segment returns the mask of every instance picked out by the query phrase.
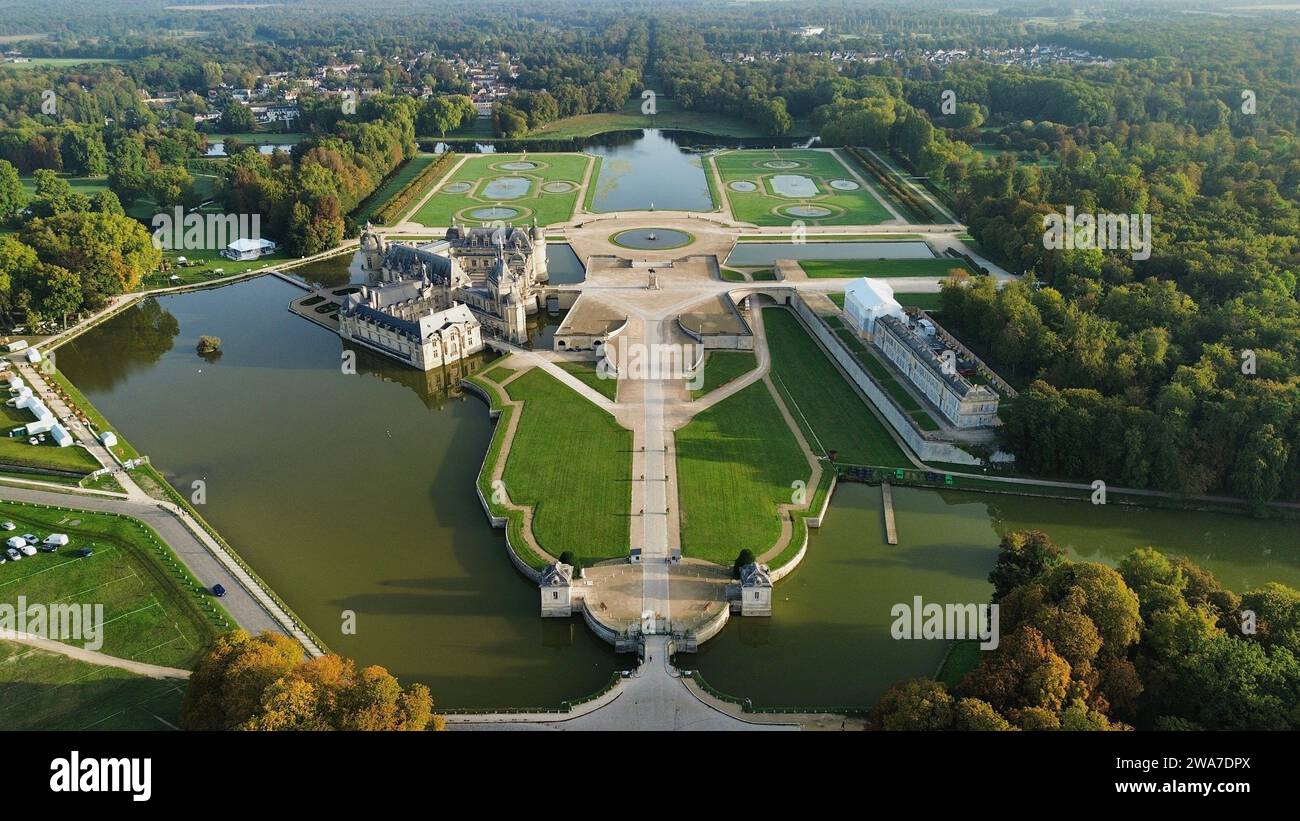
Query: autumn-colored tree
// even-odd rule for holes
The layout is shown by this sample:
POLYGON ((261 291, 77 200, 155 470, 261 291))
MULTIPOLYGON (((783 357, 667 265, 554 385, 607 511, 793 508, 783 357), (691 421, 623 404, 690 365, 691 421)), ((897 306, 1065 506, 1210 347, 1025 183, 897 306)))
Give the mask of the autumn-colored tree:
POLYGON ((1014 588, 1033 581, 1065 561, 1065 551, 1055 545, 1045 533, 1036 530, 1010 532, 1002 538, 996 563, 988 578, 994 586, 993 602, 999 601, 1014 588))
POLYGON ((435 720, 431 695, 426 687, 418 683, 406 689, 383 667, 371 666, 357 670, 353 661, 331 653, 304 662, 299 646, 287 637, 267 631, 254 638, 241 630, 221 637, 212 651, 203 660, 193 677, 182 708, 182 724, 189 729, 286 730, 405 730, 442 729, 441 716, 435 720))
POLYGON ((1006 731, 1016 729, 987 702, 974 698, 959 698, 954 709, 953 729, 965 731, 1006 731))
POLYGON ((266 631, 254 636, 242 629, 218 636, 213 646, 202 658, 190 679, 181 707, 180 720, 182 728, 196 730, 224 730, 233 729, 248 721, 260 710, 266 689, 290 672, 304 659, 302 649, 294 640, 282 634, 266 631))
POLYGON ((870 727, 886 730, 942 730, 951 728, 954 716, 953 699, 941 682, 923 678, 904 681, 891 686, 876 704, 869 721, 870 727))
POLYGON ((958 694, 983 699, 1000 712, 1028 708, 1042 708, 1054 713, 1060 709, 1069 691, 1071 674, 1070 666, 1053 648, 1040 631, 1030 625, 1022 625, 1005 637, 997 650, 985 654, 980 664, 966 676, 958 688, 958 694))

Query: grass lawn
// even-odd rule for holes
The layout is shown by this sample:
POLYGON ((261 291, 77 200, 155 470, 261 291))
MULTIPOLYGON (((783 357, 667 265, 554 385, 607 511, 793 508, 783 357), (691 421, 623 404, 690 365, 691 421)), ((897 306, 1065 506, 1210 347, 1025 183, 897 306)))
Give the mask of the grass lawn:
POLYGON ((758 381, 695 417, 688 425, 676 432, 677 468, 683 554, 730 566, 741 549, 750 548, 757 556, 773 546, 781 533, 778 505, 791 503, 795 482, 810 480, 809 464, 763 381, 758 381))
POLYGON ((798 219, 809 225, 858 225, 884 222, 893 218, 883 204, 867 188, 859 187, 849 190, 838 190, 830 185, 831 181, 842 180, 857 184, 852 173, 836 154, 812 149, 783 149, 779 150, 741 150, 724 152, 713 157, 723 181, 723 187, 736 219, 758 225, 789 225, 798 219), (791 197, 781 195, 774 186, 773 178, 783 174, 811 180, 817 191, 807 196, 791 197), (819 207, 830 211, 822 216, 793 214, 787 209, 798 206, 819 207), (755 188, 751 191, 737 191, 732 185, 737 183, 748 183, 755 188))
MULTIPOLYGON (((217 632, 235 624, 215 600, 176 559, 169 548, 138 520, 106 514, 0 502, 0 518, 16 523, 15 533, 32 533, 41 538, 55 532, 68 534, 70 544, 52 553, 41 552, 0 566, 0 602, 15 604, 21 595, 31 604, 102 604, 104 618, 102 652, 123 658, 174 667, 190 668, 217 632), (93 546, 94 554, 84 559, 76 555, 79 548, 93 546)), ((69 644, 83 646, 84 639, 67 639, 69 644)))
POLYGON ((9 641, 0 640, 0 728, 11 730, 73 731, 80 730, 165 730, 176 723, 185 686, 184 681, 149 678, 118 669, 81 661, 9 641))
POLYGON ((968 672, 978 665, 981 660, 981 651, 977 640, 962 640, 954 642, 936 678, 947 686, 950 690, 956 687, 968 672))
POLYGON ((479 374, 479 376, 489 379, 498 384, 502 383, 517 371, 499 364, 499 366, 491 367, 479 374))
POLYGON ((381 185, 363 204, 356 213, 355 220, 359 223, 371 221, 374 214, 388 202, 388 200, 435 161, 439 156, 432 154, 419 154, 406 162, 381 185))
POLYGON ((470 156, 453 175, 444 177, 440 189, 413 216, 413 221, 430 227, 441 227, 457 222, 472 224, 487 224, 497 221, 490 217, 474 216, 471 212, 494 206, 513 209, 515 214, 501 221, 517 225, 530 224, 534 217, 543 225, 564 222, 571 218, 577 205, 581 182, 590 160, 589 156, 573 153, 540 153, 536 154, 491 154, 470 156), (527 190, 515 197, 487 190, 493 181, 520 176, 528 181, 527 190), (536 168, 513 170, 500 166, 513 162, 535 163, 536 168), (568 191, 548 192, 543 187, 552 183, 569 183, 568 191), (467 186, 465 191, 447 192, 447 188, 458 184, 467 186))
POLYGON ((725 385, 757 368, 757 359, 754 353, 746 351, 735 351, 716 350, 708 352, 703 365, 703 386, 690 392, 693 399, 697 399, 725 385))
POLYGON ((577 362, 567 361, 559 363, 560 368, 576 377, 586 385, 612 401, 616 400, 618 382, 617 378, 602 378, 598 375, 595 361, 583 361, 577 362))
POLYGON ((512 381, 507 390, 513 399, 525 402, 502 478, 512 501, 534 507, 533 530, 539 544, 554 557, 569 549, 588 563, 626 556, 629 551, 630 484, 632 433, 620 427, 613 418, 537 367, 512 381))
MULTIPOLYGON (((30 412, 0 403, 0 464, 33 468, 72 471, 85 474, 98 468, 99 464, 91 454, 82 447, 75 445, 65 448, 58 447, 49 439, 43 444, 32 446, 25 437, 9 437, 8 431, 36 420, 30 412)), ((32 479, 41 479, 38 475, 32 479)))
POLYGON ((137 290, 147 290, 156 288, 200 283, 247 272, 254 269, 274 267, 278 264, 292 259, 283 250, 254 260, 234 261, 222 256, 218 250, 191 250, 177 251, 163 250, 162 254, 165 262, 172 266, 169 271, 147 275, 142 280, 137 290), (182 267, 177 264, 178 257, 183 257, 193 265, 182 267), (178 279, 171 279, 173 275, 178 279))
POLYGON ((913 466, 885 427, 849 384, 816 341, 809 336, 792 313, 782 308, 766 308, 763 315, 772 361, 773 380, 786 398, 792 414, 804 429, 814 450, 837 450, 839 462, 894 467, 909 467, 913 466))
POLYGON ((0 66, 21 71, 41 67, 68 67, 94 63, 120 63, 125 61, 114 58, 87 58, 83 57, 67 58, 33 57, 26 62, 20 63, 4 62, 0 66))
MULTIPOLYGON (((717 136, 744 137, 770 136, 765 131, 752 122, 715 113, 681 110, 672 98, 660 96, 656 99, 656 115, 641 114, 642 99, 637 95, 628 100, 621 112, 588 114, 557 120, 530 132, 524 139, 567 139, 590 136, 611 131, 655 128, 682 130, 717 136)), ((797 123, 793 133, 798 135, 809 131, 806 123, 797 123)))
POLYGON ((955 270, 973 273, 963 260, 948 258, 898 259, 802 260, 797 262, 809 278, 865 278, 947 277, 955 270))

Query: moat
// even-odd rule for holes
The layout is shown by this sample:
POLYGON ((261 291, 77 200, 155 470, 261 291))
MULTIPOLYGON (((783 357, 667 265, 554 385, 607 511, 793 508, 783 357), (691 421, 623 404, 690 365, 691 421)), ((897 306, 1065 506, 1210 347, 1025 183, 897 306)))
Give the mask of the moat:
MULTIPOLYGON (((142 302, 59 350, 59 365, 101 410, 188 495, 195 479, 207 482, 207 504, 200 510, 333 649, 432 687, 440 706, 547 706, 594 691, 626 663, 578 620, 538 620, 536 587, 513 569, 474 494, 474 481, 492 430, 483 402, 458 392, 458 372, 419 373, 376 357, 360 357, 358 375, 345 375, 339 367, 341 344, 335 335, 292 316, 283 307, 299 290, 270 276, 241 284, 142 302), (197 357, 193 344, 201 333, 221 336, 225 352, 214 362, 197 357), (349 609, 357 614, 357 634, 341 634, 342 614, 349 609)), ((1300 550, 1293 523, 1111 506, 1104 521, 1085 503, 965 492, 894 489, 900 545, 883 543, 878 489, 842 482, 799 570, 775 588, 772 619, 737 619, 680 666, 701 670, 713 686, 765 706, 867 706, 891 680, 933 673, 946 649, 942 642, 895 642, 888 638, 888 612, 903 585, 928 597, 983 601, 999 535, 1007 529, 1042 528, 1079 558, 1115 563, 1127 550, 1146 545, 1192 557, 1238 592, 1271 580, 1300 585, 1300 550)), ((347 282, 346 264, 330 274, 347 282)), ((552 325, 536 328, 540 345, 552 325)), ((482 366, 477 360, 464 363, 464 373, 482 366)))

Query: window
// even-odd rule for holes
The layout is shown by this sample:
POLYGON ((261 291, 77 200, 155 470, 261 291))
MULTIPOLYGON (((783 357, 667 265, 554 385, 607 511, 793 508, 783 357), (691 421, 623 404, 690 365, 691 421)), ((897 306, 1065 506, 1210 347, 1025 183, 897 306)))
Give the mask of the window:
POLYGON ((558 591, 553 591, 552 594, 553 600, 558 600, 558 591))
POLYGON ((757 601, 759 600, 760 596, 759 592, 755 591, 757 592, 754 592, 754 600, 757 601))

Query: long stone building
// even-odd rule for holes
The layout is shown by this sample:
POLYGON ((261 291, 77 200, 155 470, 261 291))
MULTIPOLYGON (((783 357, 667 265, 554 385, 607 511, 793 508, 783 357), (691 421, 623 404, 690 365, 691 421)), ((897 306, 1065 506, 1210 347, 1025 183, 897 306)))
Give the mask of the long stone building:
POLYGON ((997 424, 998 395, 986 386, 974 385, 941 360, 923 336, 912 328, 906 319, 901 320, 893 315, 885 315, 875 319, 872 340, 875 345, 907 378, 922 393, 939 409, 952 425, 958 428, 988 427, 997 424))

